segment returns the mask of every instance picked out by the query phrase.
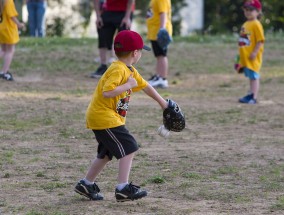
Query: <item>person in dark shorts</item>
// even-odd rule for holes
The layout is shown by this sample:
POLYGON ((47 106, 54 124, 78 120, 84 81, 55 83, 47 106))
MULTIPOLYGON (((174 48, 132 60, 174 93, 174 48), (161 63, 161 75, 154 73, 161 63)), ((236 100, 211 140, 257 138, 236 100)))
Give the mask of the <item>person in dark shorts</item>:
POLYGON ((133 17, 134 5, 135 0, 106 0, 102 6, 100 0, 94 0, 94 6, 97 18, 96 23, 98 34, 98 45, 101 65, 97 69, 95 72, 91 73, 90 78, 100 78, 104 73, 107 69, 107 52, 113 49, 113 39, 117 31, 126 30, 131 28, 131 22, 133 17))
POLYGON ((160 47, 157 41, 158 35, 160 31, 167 31, 170 37, 172 35, 173 29, 171 19, 171 0, 151 0, 147 14, 147 18, 146 22, 147 26, 147 39, 151 41, 152 46, 154 55, 156 59, 156 72, 148 81, 150 85, 156 88, 168 88, 169 84, 167 79, 169 71, 168 59, 167 55, 168 49, 167 47, 160 47))
POLYGON ((94 182, 107 163, 114 157, 119 160, 118 184, 115 190, 116 201, 120 202, 139 199, 148 195, 146 191, 128 181, 134 155, 138 149, 138 145, 135 139, 129 132, 125 126, 126 119, 130 98, 134 92, 142 90, 150 97, 154 99, 159 104, 163 110, 168 107, 168 102, 160 96, 160 94, 143 78, 133 65, 137 63, 141 57, 143 49, 150 51, 149 47, 145 46, 141 36, 135 31, 125 30, 118 33, 114 41, 114 48, 118 61, 113 62, 100 79, 98 83, 86 113, 86 124, 87 128, 92 129, 96 137, 98 144, 97 157, 92 163, 85 177, 78 182, 75 188, 76 192, 92 200, 102 200, 103 196, 100 192, 99 187, 94 182))

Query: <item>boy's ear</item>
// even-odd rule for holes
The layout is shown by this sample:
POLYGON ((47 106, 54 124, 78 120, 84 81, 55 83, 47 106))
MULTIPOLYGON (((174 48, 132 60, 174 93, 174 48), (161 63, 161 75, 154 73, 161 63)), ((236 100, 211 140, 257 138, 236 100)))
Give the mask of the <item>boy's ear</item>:
POLYGON ((133 56, 137 54, 139 50, 135 50, 131 52, 133 53, 133 56))

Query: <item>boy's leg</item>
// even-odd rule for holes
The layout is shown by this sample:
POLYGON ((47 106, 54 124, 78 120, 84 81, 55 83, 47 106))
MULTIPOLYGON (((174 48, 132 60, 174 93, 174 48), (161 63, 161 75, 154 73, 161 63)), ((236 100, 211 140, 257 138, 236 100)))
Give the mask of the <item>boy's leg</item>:
POLYGON ((163 78, 167 78, 168 72, 168 60, 167 56, 158 56, 157 59, 156 68, 156 72, 159 76, 163 78))
POLYGON ((118 202, 130 201, 131 200, 136 200, 144 197, 147 196, 147 191, 140 189, 140 187, 132 184, 132 183, 128 184, 129 174, 131 169, 132 163, 133 158, 135 153, 130 153, 132 154, 127 155, 119 160, 119 170, 118 181, 119 183, 116 188, 115 193, 116 198, 118 202))
POLYGON ((75 188, 75 192, 79 193, 79 194, 84 196, 90 199, 91 200, 103 200, 103 196, 100 194, 100 190, 96 183, 94 183, 94 181, 95 179, 105 166, 106 164, 109 160, 108 156, 105 156, 103 159, 97 158, 92 162, 91 166, 88 171, 86 177, 78 182, 75 188))
POLYGON ((106 157, 103 159, 97 158, 92 162, 91 166, 88 171, 85 177, 85 179, 86 179, 91 182, 94 182, 96 177, 97 177, 102 170, 105 166, 110 160, 109 160, 108 156, 104 156, 106 157))
POLYGON ((3 58, 5 53, 5 44, 1 44, 0 54, 0 58, 3 58))
POLYGON ((152 48, 154 55, 156 58, 156 74, 149 79, 148 82, 152 87, 156 87, 167 88, 168 86, 168 82, 167 78, 168 74, 168 66, 167 49, 163 49, 158 45, 157 41, 151 41, 152 48))
POLYGON ((251 91, 253 94, 253 99, 254 99, 256 100, 258 96, 259 88, 259 82, 260 84, 259 79, 255 79, 257 80, 250 80, 250 85, 251 91))
POLYGON ((10 67, 14 54, 15 49, 15 45, 9 45, 8 44, 4 45, 4 46, 3 63, 1 71, 4 71, 2 72, 7 73, 10 67))
POLYGON ((128 183, 129 176, 132 164, 132 161, 135 153, 132 153, 124 157, 119 160, 119 167, 118 182, 119 184, 128 183))

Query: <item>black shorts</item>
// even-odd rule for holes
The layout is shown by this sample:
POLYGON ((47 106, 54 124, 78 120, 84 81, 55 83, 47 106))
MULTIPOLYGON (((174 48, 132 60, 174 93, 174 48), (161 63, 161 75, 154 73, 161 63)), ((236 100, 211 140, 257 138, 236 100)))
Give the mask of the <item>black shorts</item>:
POLYGON ((157 42, 158 41, 151 41, 152 48, 154 53, 155 57, 162 56, 167 56, 167 49, 163 50, 165 49, 160 48, 160 47, 157 42))
MULTIPOLYGON (((117 30, 119 33, 119 31, 126 30, 126 26, 120 26, 121 22, 125 15, 125 12, 124 12, 104 11, 101 16, 103 22, 103 26, 102 27, 97 29, 98 33, 98 39, 99 43, 98 44, 98 48, 106 48, 110 50, 112 49, 112 47, 114 36, 117 30)), ((132 13, 131 15, 131 21, 132 19, 132 13)))
POLYGON ((111 161, 113 156, 119 159, 134 152, 138 150, 138 145, 135 139, 134 138, 125 127, 126 126, 120 126, 118 127, 102 130, 93 130, 94 133, 99 144, 98 147, 97 153, 97 158, 103 159, 106 155, 108 156, 111 161))

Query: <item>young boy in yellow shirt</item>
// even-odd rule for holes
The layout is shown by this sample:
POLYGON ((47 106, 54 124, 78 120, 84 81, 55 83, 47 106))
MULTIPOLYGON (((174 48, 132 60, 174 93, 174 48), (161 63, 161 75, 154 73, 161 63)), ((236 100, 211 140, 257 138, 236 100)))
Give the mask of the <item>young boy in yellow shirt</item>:
POLYGON ((265 39, 262 25, 258 19, 261 12, 262 6, 259 0, 250 0, 246 1, 243 7, 244 13, 247 20, 243 25, 241 29, 239 40, 239 51, 241 70, 243 71, 245 76, 249 79, 250 86, 250 90, 249 94, 239 99, 240 103, 252 104, 256 104, 259 90, 260 81, 260 75, 259 73, 261 68, 262 62, 262 58, 264 47, 264 43, 265 39))
POLYGON ((145 45, 140 35, 134 31, 124 30, 118 33, 114 40, 114 48, 118 61, 113 62, 100 79, 86 113, 86 122, 87 128, 92 129, 98 142, 97 158, 92 163, 85 177, 78 182, 75 188, 76 192, 92 200, 102 200, 103 196, 100 192, 99 188, 94 181, 98 175, 109 161, 114 157, 119 160, 119 164, 118 183, 115 190, 115 194, 116 200, 120 202, 139 199, 147 196, 147 191, 140 189, 140 187, 129 182, 129 175, 135 152, 138 150, 138 144, 134 138, 125 127, 125 123, 131 95, 135 92, 142 90, 150 97, 154 99, 163 109, 167 108, 168 104, 158 93, 152 86, 147 83, 133 65, 137 63, 141 57, 143 49, 150 51, 151 49, 145 45))
POLYGON ((158 35, 160 31, 166 31, 171 38, 173 32, 171 18, 171 0, 150 0, 150 7, 147 13, 147 18, 146 22, 148 31, 147 32, 147 39, 151 41, 152 48, 156 59, 156 72, 148 81, 150 85, 154 87, 167 88, 168 86, 168 81, 167 79, 169 70, 167 53, 168 51, 168 47, 161 47, 158 42, 158 35))

